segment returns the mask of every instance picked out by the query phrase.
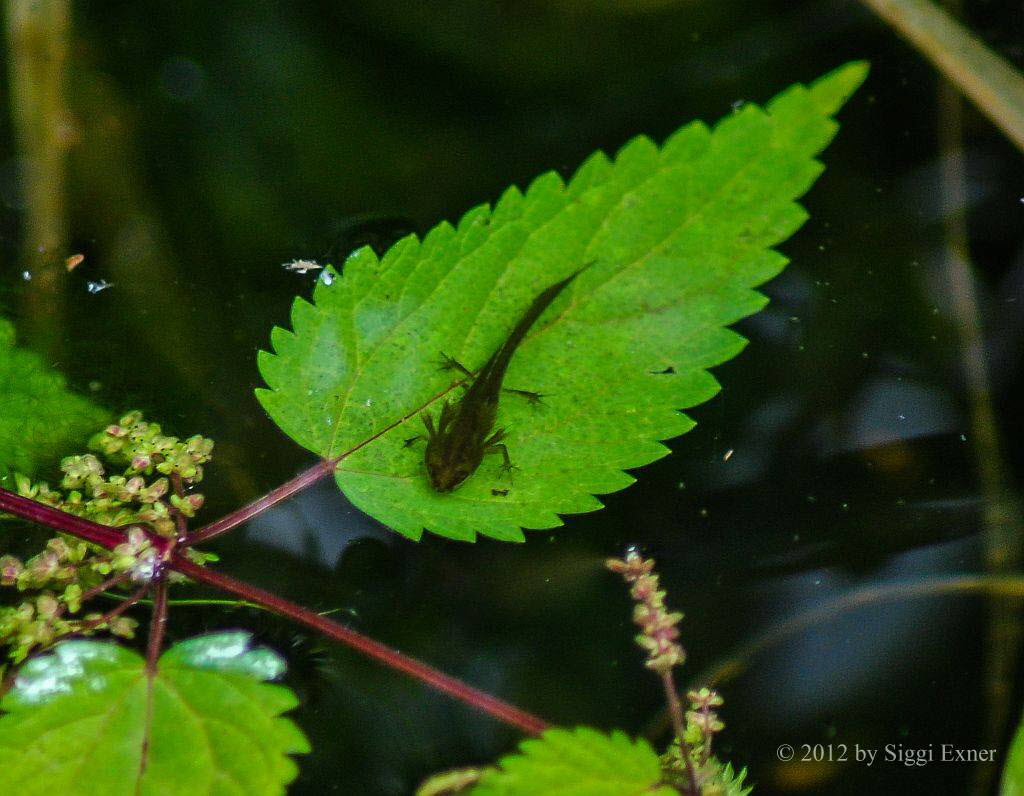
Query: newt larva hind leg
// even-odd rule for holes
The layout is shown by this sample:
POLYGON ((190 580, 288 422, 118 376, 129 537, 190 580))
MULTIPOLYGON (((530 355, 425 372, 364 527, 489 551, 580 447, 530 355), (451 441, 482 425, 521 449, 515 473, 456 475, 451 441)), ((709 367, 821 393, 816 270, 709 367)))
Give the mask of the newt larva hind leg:
POLYGON ((530 406, 535 407, 539 407, 542 403, 542 399, 547 397, 545 394, 536 392, 512 388, 503 388, 504 392, 517 395, 525 399, 530 406))
POLYGON ((506 433, 504 429, 498 429, 484 442, 484 455, 500 453, 503 457, 502 472, 510 474, 514 470, 518 468, 513 465, 506 445, 502 441, 506 438, 506 433))

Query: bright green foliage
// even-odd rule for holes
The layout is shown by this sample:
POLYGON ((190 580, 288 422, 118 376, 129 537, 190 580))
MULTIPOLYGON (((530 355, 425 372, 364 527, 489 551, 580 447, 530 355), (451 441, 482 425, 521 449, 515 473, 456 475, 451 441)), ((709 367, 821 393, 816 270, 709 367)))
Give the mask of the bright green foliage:
POLYGON ((14 327, 7 321, 0 318, 0 486, 11 488, 6 479, 11 471, 32 475, 39 466, 55 460, 79 443, 83 443, 90 432, 108 420, 109 413, 66 389, 65 379, 45 365, 37 354, 15 347, 14 327))
POLYGON ((1024 722, 1018 728, 1007 753, 1003 769, 1002 781, 1000 791, 1001 796, 1024 796, 1024 722))
POLYGON ((502 758, 497 769, 489 769, 484 772, 479 783, 471 792, 472 796, 527 796, 556 793, 568 796, 667 796, 678 792, 667 786, 657 787, 663 778, 658 757, 644 740, 632 741, 623 733, 615 731, 609 736, 589 728, 578 728, 574 730, 556 729, 548 730, 540 738, 522 741, 519 753, 502 758))
POLYGON ((231 631, 179 643, 161 657, 156 676, 149 676, 139 655, 109 642, 69 641, 58 645, 51 654, 30 660, 22 667, 14 687, 0 704, 8 713, 0 718, 0 764, 4 792, 26 796, 58 794, 81 796, 228 794, 251 796, 282 793, 298 771, 289 755, 308 752, 308 743, 292 722, 279 716, 297 705, 291 690, 259 681, 283 673, 284 663, 272 651, 251 649, 248 634, 231 631))
POLYGON ((660 442, 687 432, 694 423, 680 411, 713 397, 719 386, 706 370, 738 354, 746 341, 725 327, 762 308, 767 300, 753 289, 781 271, 787 259, 770 248, 789 237, 807 217, 795 200, 808 189, 823 168, 814 158, 838 130, 832 116, 865 77, 866 65, 853 62, 807 87, 794 85, 763 108, 748 104, 710 129, 700 122, 688 123, 659 148, 647 138, 634 139, 612 160, 597 152, 566 185, 553 172, 536 179, 525 193, 509 188, 493 209, 485 205, 469 211, 455 228, 443 222, 423 239, 404 238, 380 259, 364 247, 344 263, 343 277, 327 269, 310 303, 298 299, 292 308, 292 331, 273 329, 273 353, 261 352, 259 368, 270 389, 257 391, 266 411, 291 438, 323 457, 339 459, 336 475, 340 488, 359 508, 413 539, 425 529, 453 538, 472 540, 477 533, 505 540, 522 540, 522 529, 559 526, 559 515, 600 509, 596 495, 623 489, 634 480, 622 471, 642 466, 668 453, 660 442), (502 397, 497 426, 506 428, 515 481, 500 472, 501 457, 488 456, 478 471, 450 495, 435 494, 426 481, 422 445, 404 444, 423 430, 419 414, 437 415, 442 399, 459 397, 458 376, 437 367, 442 351, 474 370, 489 357, 539 291, 590 262, 594 263, 548 308, 513 358, 504 386, 545 394, 539 408, 513 394, 502 397))

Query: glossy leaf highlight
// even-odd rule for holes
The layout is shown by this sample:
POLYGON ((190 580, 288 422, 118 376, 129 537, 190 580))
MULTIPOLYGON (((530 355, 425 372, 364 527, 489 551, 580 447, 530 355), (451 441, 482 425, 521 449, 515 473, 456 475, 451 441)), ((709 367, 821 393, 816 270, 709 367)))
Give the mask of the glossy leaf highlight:
POLYGON ((193 639, 171 648, 160 660, 157 674, 150 676, 138 654, 112 643, 79 640, 60 643, 51 653, 28 661, 21 669, 13 688, 0 703, 0 762, 5 792, 28 796, 59 793, 80 796, 231 794, 246 796, 280 794, 298 771, 290 755, 309 751, 308 743, 292 722, 279 716, 297 705, 291 690, 261 681, 284 671, 283 661, 269 650, 252 649, 247 633, 220 633, 193 639))

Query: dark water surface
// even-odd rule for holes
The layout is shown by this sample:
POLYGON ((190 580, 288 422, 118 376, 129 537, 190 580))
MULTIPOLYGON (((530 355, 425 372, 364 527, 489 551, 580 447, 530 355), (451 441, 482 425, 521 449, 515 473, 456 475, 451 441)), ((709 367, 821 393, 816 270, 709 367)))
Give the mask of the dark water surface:
MULTIPOLYGON (((633 543, 657 558, 673 606, 685 611, 686 674, 694 678, 776 628, 775 641, 724 685, 726 730, 718 750, 750 771, 759 793, 964 793, 978 772, 966 764, 778 762, 779 744, 845 744, 847 748, 1004 747, 1008 736, 986 701, 992 615, 976 594, 887 601, 828 613, 798 633, 777 635, 781 621, 885 582, 983 572, 995 525, 1014 539, 1021 527, 1000 518, 993 485, 1019 495, 1024 284, 1024 172, 1020 153, 971 107, 963 110, 962 147, 943 156, 940 129, 956 130, 932 67, 857 3, 636 0, 294 3, 233 1, 203 6, 165 2, 75 4, 68 36, 72 140, 64 206, 71 249, 87 258, 66 280, 66 302, 41 311, 22 278, 26 208, 12 123, 6 119, 0 175, 0 310, 78 386, 115 410, 138 407, 179 435, 202 433, 217 440, 217 459, 204 484, 210 521, 285 481, 314 460, 275 429, 255 400, 255 353, 315 279, 282 269, 292 258, 340 259, 360 244, 383 248, 408 231, 420 232, 550 168, 567 175, 595 148, 612 151, 641 131, 659 140, 693 117, 715 120, 743 100, 762 100, 852 59, 871 59, 872 75, 841 115, 841 134, 822 157, 828 168, 804 202, 812 218, 783 248, 793 264, 765 288, 773 303, 738 328, 751 342, 744 354, 714 372, 724 390, 692 413, 699 425, 598 513, 567 518, 564 528, 531 534, 526 545, 403 540, 360 514, 329 484, 312 490, 213 545, 225 570, 318 609, 338 608, 352 626, 559 724, 617 727, 658 738, 660 693, 634 645, 625 590, 600 564, 633 543), (949 287, 950 228, 964 212, 1001 452, 995 459, 980 440, 963 363, 964 318, 949 287), (967 182, 962 202, 942 186, 942 166, 962 163, 967 182), (92 295, 85 283, 103 279, 114 286, 92 295)), ((314 743, 293 793, 406 794, 432 770, 489 761, 515 743, 515 733, 389 671, 261 614, 182 607, 171 615, 174 638, 211 628, 248 626, 287 655, 303 706, 293 714, 314 743)), ((1024 61, 1019 3, 968 3, 968 18, 986 41, 1018 64, 1024 61)), ((1020 697, 1013 687, 999 703, 1016 724, 1020 697)))

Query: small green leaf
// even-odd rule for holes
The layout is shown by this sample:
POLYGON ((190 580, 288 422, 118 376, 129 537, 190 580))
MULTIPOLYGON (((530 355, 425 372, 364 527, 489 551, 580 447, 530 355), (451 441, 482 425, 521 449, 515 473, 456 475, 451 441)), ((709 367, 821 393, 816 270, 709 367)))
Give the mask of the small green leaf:
POLYGON ((1024 722, 1018 728, 1007 752, 1003 769, 1000 796, 1024 796, 1024 722))
POLYGON ((771 248, 790 236, 807 217, 796 201, 823 169, 814 157, 837 132, 832 116, 866 76, 866 64, 852 63, 808 86, 793 86, 762 108, 748 104, 710 129, 700 122, 689 123, 659 147, 645 137, 635 138, 611 160, 598 152, 566 184, 553 172, 536 179, 524 194, 512 187, 493 208, 480 206, 467 213, 455 228, 441 223, 421 241, 408 236, 379 259, 366 247, 349 256, 340 275, 328 268, 315 290, 312 304, 300 299, 293 304, 291 331, 275 327, 271 336, 274 353, 260 352, 260 369, 268 387, 257 396, 280 428, 300 444, 328 459, 338 459, 336 483, 358 507, 402 534, 418 539, 424 528, 451 538, 473 540, 478 532, 500 540, 523 540, 522 529, 561 525, 559 514, 593 511, 603 505, 593 496, 621 490, 635 480, 623 471, 658 460, 669 451, 660 441, 681 435, 694 425, 680 410, 709 400, 720 388, 707 369, 736 356, 746 342, 727 326, 763 308, 766 298, 753 289, 781 271, 787 260, 771 248), (501 472, 501 457, 489 456, 475 474, 451 494, 436 494, 425 478, 422 447, 406 443, 422 432, 421 413, 436 415, 442 400, 459 396, 453 376, 437 367, 442 351, 473 370, 486 361, 538 293, 588 263, 592 263, 539 319, 511 361, 504 386, 544 394, 539 408, 512 394, 501 399, 497 427, 506 429, 515 480, 501 472))
POLYGON ((0 318, 0 485, 13 488, 3 480, 12 471, 33 475, 40 465, 49 464, 76 447, 83 447, 88 436, 109 419, 109 413, 84 398, 69 391, 63 377, 46 366, 38 355, 15 346, 14 327, 7 321, 0 318))
POLYGON ((644 740, 632 741, 623 732, 615 731, 609 736, 589 728, 578 728, 574 730, 558 729, 547 730, 540 738, 522 741, 519 753, 503 757, 497 769, 486 769, 479 783, 471 792, 472 796, 545 796, 554 793, 572 796, 669 796, 677 792, 667 785, 659 786, 662 776, 658 757, 644 740))
POLYGON ((291 690, 261 682, 284 671, 283 661, 271 651, 251 648, 248 634, 234 632, 209 635, 178 644, 161 657, 156 675, 148 675, 144 661, 134 652, 110 643, 72 640, 58 645, 50 654, 33 659, 21 668, 13 688, 0 703, 0 764, 5 792, 26 796, 61 794, 107 796, 161 794, 168 796, 202 793, 250 795, 282 793, 298 770, 288 755, 309 752, 308 742, 293 723, 279 715, 297 705, 291 690))

